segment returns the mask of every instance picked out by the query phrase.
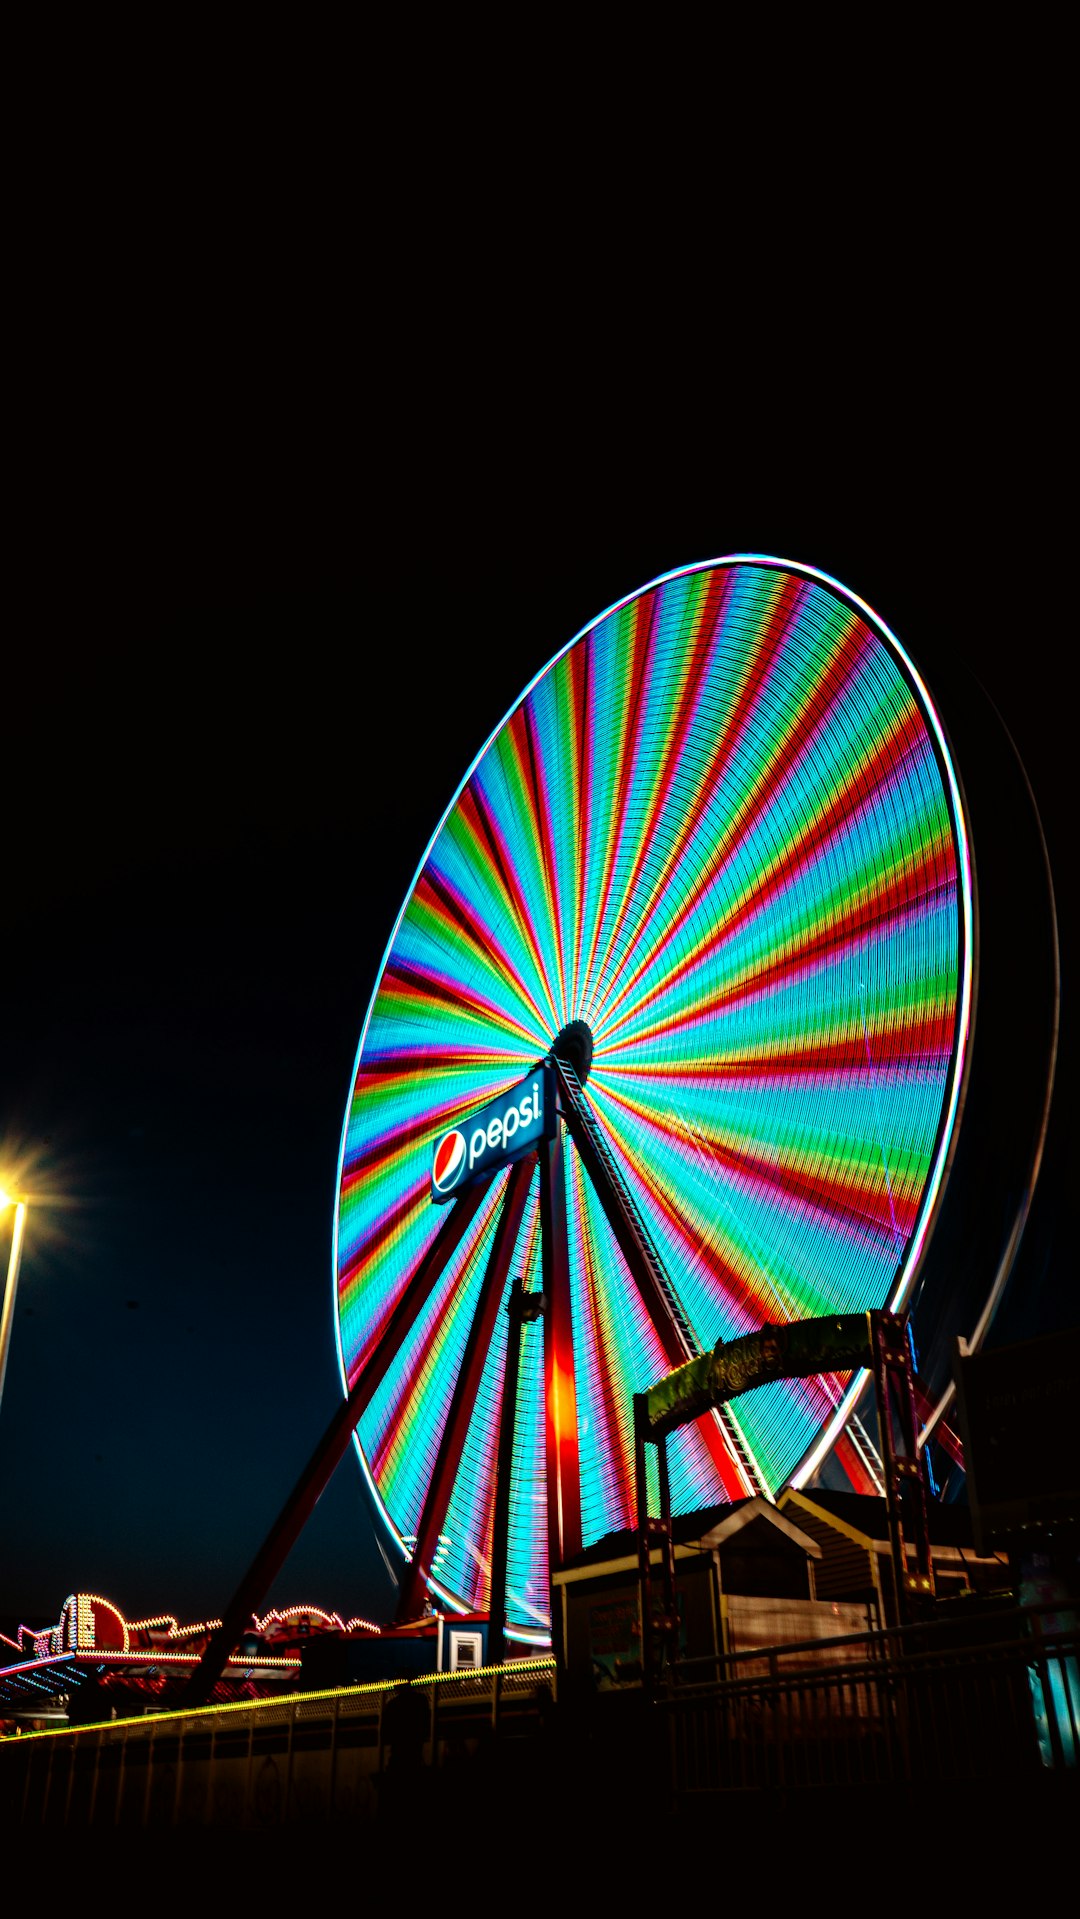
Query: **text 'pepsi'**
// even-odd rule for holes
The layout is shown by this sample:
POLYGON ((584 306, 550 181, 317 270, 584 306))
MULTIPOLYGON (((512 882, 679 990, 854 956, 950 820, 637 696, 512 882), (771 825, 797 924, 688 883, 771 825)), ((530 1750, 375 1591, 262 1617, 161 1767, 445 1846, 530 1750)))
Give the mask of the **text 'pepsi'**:
POLYGON ((523 1156, 542 1139, 553 1137, 555 1126, 555 1098, 553 1069, 545 1064, 535 1069, 518 1085, 439 1138, 434 1145, 431 1173, 432 1199, 437 1203, 446 1203, 476 1179, 489 1174, 523 1156))

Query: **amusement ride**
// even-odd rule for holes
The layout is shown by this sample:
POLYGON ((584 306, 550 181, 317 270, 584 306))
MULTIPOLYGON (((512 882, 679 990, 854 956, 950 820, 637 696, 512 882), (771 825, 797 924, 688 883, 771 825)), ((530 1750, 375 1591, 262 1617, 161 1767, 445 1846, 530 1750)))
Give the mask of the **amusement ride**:
MULTIPOLYGON (((913 659, 881 619, 842 584, 811 567, 742 553, 666 573, 595 618, 538 673, 474 759, 430 841, 388 940, 362 1028, 341 1139, 334 1232, 335 1313, 343 1396, 325 1438, 227 1613, 218 1650, 257 1604, 351 1438, 400 1571, 398 1621, 430 1604, 491 1617, 494 1648, 549 1644, 551 1571, 640 1519, 640 1401, 663 1377, 768 1330, 866 1315, 900 1325, 916 1396, 920 1470, 948 1434, 949 1347, 957 1333, 982 1336, 1009 1272, 1038 1168, 1053 1072, 1053 1024, 1002 998, 984 941, 1005 887, 973 822, 972 793, 1002 794, 1000 741, 988 780, 964 760, 913 659), (1010 1050, 1035 1066, 1001 1217, 973 1226, 993 1101, 969 1124, 972 1087, 1008 1092, 1010 1050)), ((755 1378, 753 1392, 721 1396, 667 1432, 664 1498, 676 1514, 809 1484, 823 1474, 856 1491, 885 1493, 888 1474, 864 1340, 823 1370, 755 1378)))

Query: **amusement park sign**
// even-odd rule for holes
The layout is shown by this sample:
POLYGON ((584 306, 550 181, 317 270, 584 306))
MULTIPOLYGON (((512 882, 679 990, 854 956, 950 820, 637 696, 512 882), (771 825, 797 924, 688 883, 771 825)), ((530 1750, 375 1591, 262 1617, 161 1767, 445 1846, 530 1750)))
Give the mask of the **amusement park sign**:
POLYGON ((555 1096, 553 1068, 546 1064, 537 1067, 518 1085, 439 1138, 434 1147, 431 1172, 431 1192, 434 1203, 447 1203, 481 1176, 488 1175, 524 1156, 543 1138, 552 1138, 555 1128, 555 1096))

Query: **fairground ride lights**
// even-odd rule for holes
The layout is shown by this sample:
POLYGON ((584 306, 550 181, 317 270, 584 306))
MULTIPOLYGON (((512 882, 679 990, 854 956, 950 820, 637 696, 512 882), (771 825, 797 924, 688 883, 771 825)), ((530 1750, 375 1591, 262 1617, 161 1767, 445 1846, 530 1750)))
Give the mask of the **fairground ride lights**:
MULTIPOLYGON (((181 1626, 171 1613, 128 1622, 115 1604, 97 1593, 71 1593, 63 1604, 58 1623, 48 1628, 31 1628, 20 1624, 18 1642, 7 1641, 14 1651, 25 1654, 32 1648, 34 1660, 51 1660, 70 1652, 107 1652, 110 1658, 127 1657, 137 1660, 149 1657, 190 1662, 199 1655, 183 1649, 187 1643, 220 1628, 221 1620, 213 1619, 181 1626), (101 1643, 99 1624, 110 1621, 117 1644, 101 1643), (164 1634, 164 1640, 142 1645, 135 1643, 139 1634, 164 1634)), ((319 1630, 349 1633, 358 1630, 377 1633, 381 1628, 357 1615, 344 1622, 341 1616, 314 1605, 301 1604, 287 1609, 272 1609, 263 1618, 253 1615, 249 1631, 262 1636, 275 1628, 308 1619, 319 1630)), ((271 1655, 258 1654, 261 1662, 271 1655)))
POLYGON ((381 1630, 379 1626, 359 1616, 355 1616, 345 1623, 336 1612, 332 1614, 315 1605, 297 1605, 284 1610, 272 1609, 262 1619, 253 1614, 253 1628, 258 1633, 264 1633, 277 1624, 287 1624, 304 1620, 317 1621, 327 1631, 351 1632, 357 1628, 377 1633, 381 1630))

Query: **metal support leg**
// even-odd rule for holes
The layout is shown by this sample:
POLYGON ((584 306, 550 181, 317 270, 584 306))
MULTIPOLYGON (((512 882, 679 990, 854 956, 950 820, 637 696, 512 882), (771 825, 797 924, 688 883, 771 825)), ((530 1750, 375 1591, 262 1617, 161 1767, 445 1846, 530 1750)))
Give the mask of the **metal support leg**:
POLYGON ((497 1319, 500 1298, 522 1220, 535 1165, 532 1155, 512 1167, 487 1265, 425 1499, 411 1560, 402 1577, 395 1618, 400 1625, 420 1615, 427 1577, 435 1555, 476 1400, 476 1396, 497 1319))
POLYGON ((452 1206, 431 1247, 418 1264, 349 1395, 337 1409, 320 1443, 225 1611, 222 1624, 214 1633, 184 1692, 181 1705, 187 1709, 204 1704, 250 1618, 282 1565, 344 1454, 355 1429, 400 1346, 400 1341, 419 1313, 476 1214, 490 1180, 467 1190, 452 1206))
POLYGON ((883 1460, 887 1512, 899 1619, 901 1623, 918 1618, 934 1601, 935 1587, 929 1536, 924 1457, 919 1449, 913 1373, 906 1318, 889 1313, 873 1311, 869 1316, 883 1460), (909 1540, 915 1555, 914 1571, 909 1562, 909 1540))
POLYGON ((545 1414, 549 1559, 551 1575, 581 1550, 580 1478, 575 1374, 567 1241, 566 1204, 562 1142, 559 1133, 541 1147, 542 1258, 546 1301, 545 1332, 545 1414))
POLYGON ((500 1665, 506 1656, 506 1598, 510 1501, 522 1331, 523 1326, 543 1313, 545 1303, 544 1294, 530 1292, 520 1280, 512 1287, 506 1308, 509 1318, 508 1342, 500 1417, 493 1524, 490 1581, 488 1663, 500 1665))

